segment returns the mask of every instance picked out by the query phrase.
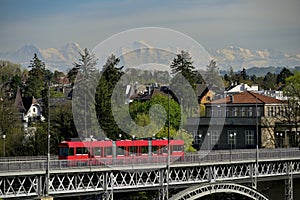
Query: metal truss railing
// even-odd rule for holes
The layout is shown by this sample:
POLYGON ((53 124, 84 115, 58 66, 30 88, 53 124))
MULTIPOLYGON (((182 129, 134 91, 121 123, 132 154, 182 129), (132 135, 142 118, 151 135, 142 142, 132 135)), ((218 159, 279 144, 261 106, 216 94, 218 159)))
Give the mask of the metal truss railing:
MULTIPOLYGON (((56 160, 52 160, 50 168, 49 195, 56 195, 78 193, 94 193, 103 194, 103 198, 112 200, 114 192, 159 188, 162 189, 169 183, 170 187, 185 186, 203 183, 211 183, 231 181, 242 181, 251 182, 255 173, 255 161, 250 153, 245 160, 246 150, 244 155, 238 150, 235 156, 229 155, 232 160, 228 160, 228 154, 220 152, 212 152, 205 157, 198 153, 194 154, 185 155, 184 159, 173 158, 169 173, 168 174, 164 157, 159 160, 147 160, 131 159, 131 161, 124 159, 120 161, 106 160, 106 165, 103 164, 94 166, 72 166, 74 163, 56 160)), ((5 165, 0 161, 0 198, 26 197, 39 196, 44 195, 45 191, 45 173, 46 165, 45 161, 37 159, 33 161, 19 161, 9 162, 5 165)), ((273 156, 264 156, 261 152, 257 173, 260 180, 277 177, 282 177, 288 179, 287 184, 288 188, 292 186, 292 176, 300 175, 300 157, 297 152, 291 150, 289 151, 282 151, 286 157, 278 153, 273 156)), ((286 195, 293 196, 290 190, 286 195)), ((268 151, 265 152, 269 155, 273 154, 268 151)))

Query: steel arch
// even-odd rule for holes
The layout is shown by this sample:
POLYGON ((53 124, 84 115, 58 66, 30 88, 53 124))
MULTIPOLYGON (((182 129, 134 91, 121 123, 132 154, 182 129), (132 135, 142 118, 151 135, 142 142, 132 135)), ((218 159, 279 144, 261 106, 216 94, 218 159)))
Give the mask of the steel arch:
POLYGON ((240 194, 248 197, 253 199, 254 200, 268 200, 268 198, 254 189, 253 188, 238 184, 232 183, 208 183, 210 184, 205 184, 194 186, 180 192, 169 199, 170 200, 192 200, 197 199, 203 197, 207 195, 210 195, 214 193, 228 193, 228 192, 240 194))

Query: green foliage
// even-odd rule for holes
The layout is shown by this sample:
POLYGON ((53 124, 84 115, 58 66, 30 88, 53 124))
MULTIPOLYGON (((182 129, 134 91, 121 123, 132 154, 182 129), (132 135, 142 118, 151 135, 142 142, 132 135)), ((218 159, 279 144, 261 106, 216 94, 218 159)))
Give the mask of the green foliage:
POLYGON ((265 89, 274 89, 276 88, 276 84, 277 76, 276 74, 269 72, 268 72, 264 78, 263 81, 262 87, 265 89))
MULTIPOLYGON (((170 137, 178 139, 183 139, 185 142, 185 151, 193 151, 193 148, 191 147, 193 139, 192 135, 180 128, 181 123, 185 123, 185 117, 181 118, 181 110, 179 104, 171 98, 169 99, 167 95, 160 94, 156 94, 150 100, 145 102, 141 102, 135 101, 130 106, 130 113, 133 119, 138 125, 143 126, 150 124, 150 120, 149 111, 151 107, 158 104, 162 106, 165 112, 164 114, 167 115, 168 113, 168 105, 170 100, 170 137)), ((154 134, 157 137, 168 137, 168 118, 163 128, 160 129, 158 133, 154 132, 155 131, 151 132, 151 130, 157 130, 157 127, 155 127, 148 129, 149 133, 142 133, 137 130, 136 137, 152 137, 154 134)), ((155 116, 157 119, 160 115, 156 112, 155 116)), ((145 130, 142 126, 141 130, 145 130)))
POLYGON ((115 87, 117 83, 121 77, 123 73, 122 71, 122 67, 118 68, 117 66, 120 61, 121 60, 114 55, 111 55, 107 60, 103 68, 102 74, 97 86, 95 98, 96 108, 97 117, 100 125, 103 130, 109 138, 118 138, 118 135, 122 132, 115 122, 112 111, 111 100, 112 95, 115 87))
POLYGON ((286 82, 285 83, 286 78, 287 78, 293 75, 293 74, 288 68, 284 67, 278 75, 277 78, 276 83, 279 84, 283 84, 283 86, 286 82))
POLYGON ((211 60, 209 64, 208 66, 207 64, 207 75, 205 80, 207 84, 211 86, 214 85, 220 88, 223 88, 223 81, 221 75, 220 77, 219 69, 216 62, 217 61, 211 60))
POLYGON ((43 62, 38 58, 37 54, 34 54, 34 56, 32 60, 31 59, 29 68, 31 68, 31 69, 28 74, 29 76, 27 82, 26 81, 25 96, 32 97, 30 96, 34 96, 36 98, 40 98, 44 95, 42 95, 43 90, 45 90, 48 82, 50 81, 49 76, 49 71, 46 71, 44 62, 43 62))
POLYGON ((191 64, 193 63, 192 58, 189 53, 185 51, 181 51, 181 53, 176 56, 172 62, 171 66, 170 66, 172 70, 172 73, 175 74, 181 73, 190 84, 194 89, 195 87, 195 78, 196 72, 194 71, 195 67, 191 64))
POLYGON ((97 61, 93 53, 90 53, 85 47, 84 52, 80 53, 81 58, 80 58, 78 63, 75 63, 76 68, 78 69, 78 73, 76 77, 76 84, 73 90, 73 109, 74 119, 78 129, 78 134, 84 137, 88 138, 93 135, 99 131, 97 120, 94 116, 96 116, 95 99, 95 92, 99 74, 96 68, 97 61))
POLYGON ((72 107, 72 103, 71 101, 67 101, 60 104, 56 105, 56 107, 52 109, 50 114, 51 118, 50 122, 51 126, 51 153, 53 154, 57 154, 58 144, 62 141, 68 138, 77 138, 78 136, 76 128, 73 119, 72 107))
POLYGON ((171 126, 169 131, 168 128, 169 127, 165 127, 159 131, 156 135, 156 137, 161 138, 167 138, 168 136, 168 131, 170 134, 170 138, 176 139, 180 139, 184 141, 185 146, 184 147, 185 152, 192 152, 196 151, 192 146, 193 141, 194 139, 192 135, 183 129, 181 129, 177 130, 172 127, 171 126))

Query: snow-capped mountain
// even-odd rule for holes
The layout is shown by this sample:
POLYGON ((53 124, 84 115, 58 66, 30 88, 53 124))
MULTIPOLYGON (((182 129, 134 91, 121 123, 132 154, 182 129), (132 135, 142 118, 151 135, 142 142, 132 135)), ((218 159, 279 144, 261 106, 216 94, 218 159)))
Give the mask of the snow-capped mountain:
MULTIPOLYGON (((284 52, 271 49, 259 50, 252 50, 245 48, 236 47, 230 46, 231 47, 217 50, 209 50, 210 56, 214 59, 221 70, 228 70, 231 66, 235 71, 244 68, 277 66, 300 66, 300 54, 292 55, 284 52)), ((60 48, 51 48, 41 49, 31 44, 30 45, 26 45, 14 52, 6 53, 0 53, 0 60, 9 60, 13 62, 19 63, 26 68, 30 63, 30 59, 31 61, 35 52, 41 60, 45 62, 47 69, 54 70, 65 71, 73 67, 73 63, 78 61, 80 56, 79 53, 83 49, 76 43, 72 42, 67 44, 60 48)), ((147 67, 147 63, 155 63, 155 61, 159 61, 159 63, 171 63, 175 55, 162 51, 151 49, 151 44, 148 44, 142 41, 137 41, 129 47, 129 52, 127 47, 120 48, 120 52, 116 53, 123 56, 120 57, 123 66, 129 67, 145 63, 143 68, 147 67)), ((205 66, 200 66, 201 68, 205 68, 205 66)))
POLYGON ((13 62, 19 63, 24 67, 28 67, 35 53, 36 53, 40 60, 41 59, 46 64, 46 68, 51 70, 54 71, 54 70, 65 71, 73 67, 73 63, 78 61, 79 57, 79 52, 82 51, 81 47, 76 43, 72 42, 67 44, 59 49, 53 48, 40 49, 37 47, 31 44, 30 45, 26 45, 17 50, 18 51, 7 53, 0 53, 0 59, 5 60, 9 60, 13 62))
POLYGON ((230 46, 231 47, 219 50, 211 50, 209 51, 211 55, 216 61, 220 68, 224 70, 231 67, 235 70, 239 70, 243 68, 259 67, 278 66, 300 66, 300 54, 294 55, 290 55, 281 51, 271 49, 259 50, 252 50, 245 48, 236 47, 230 46))

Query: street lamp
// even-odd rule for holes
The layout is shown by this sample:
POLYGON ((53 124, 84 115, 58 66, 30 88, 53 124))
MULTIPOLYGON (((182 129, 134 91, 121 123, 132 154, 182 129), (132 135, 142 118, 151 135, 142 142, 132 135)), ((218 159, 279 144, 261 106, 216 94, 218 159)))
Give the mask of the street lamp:
POLYGON ((229 137, 230 135, 230 163, 232 160, 232 148, 233 142, 235 145, 235 141, 236 133, 234 132, 235 133, 230 133, 229 137))
POLYGON ((210 133, 208 131, 207 136, 207 147, 209 151, 210 149, 210 133))
POLYGON ((200 151, 200 143, 202 136, 202 134, 199 134, 198 137, 198 148, 200 151))
POLYGON ((5 157, 5 143, 6 135, 4 134, 2 135, 3 141, 3 157, 5 157))

